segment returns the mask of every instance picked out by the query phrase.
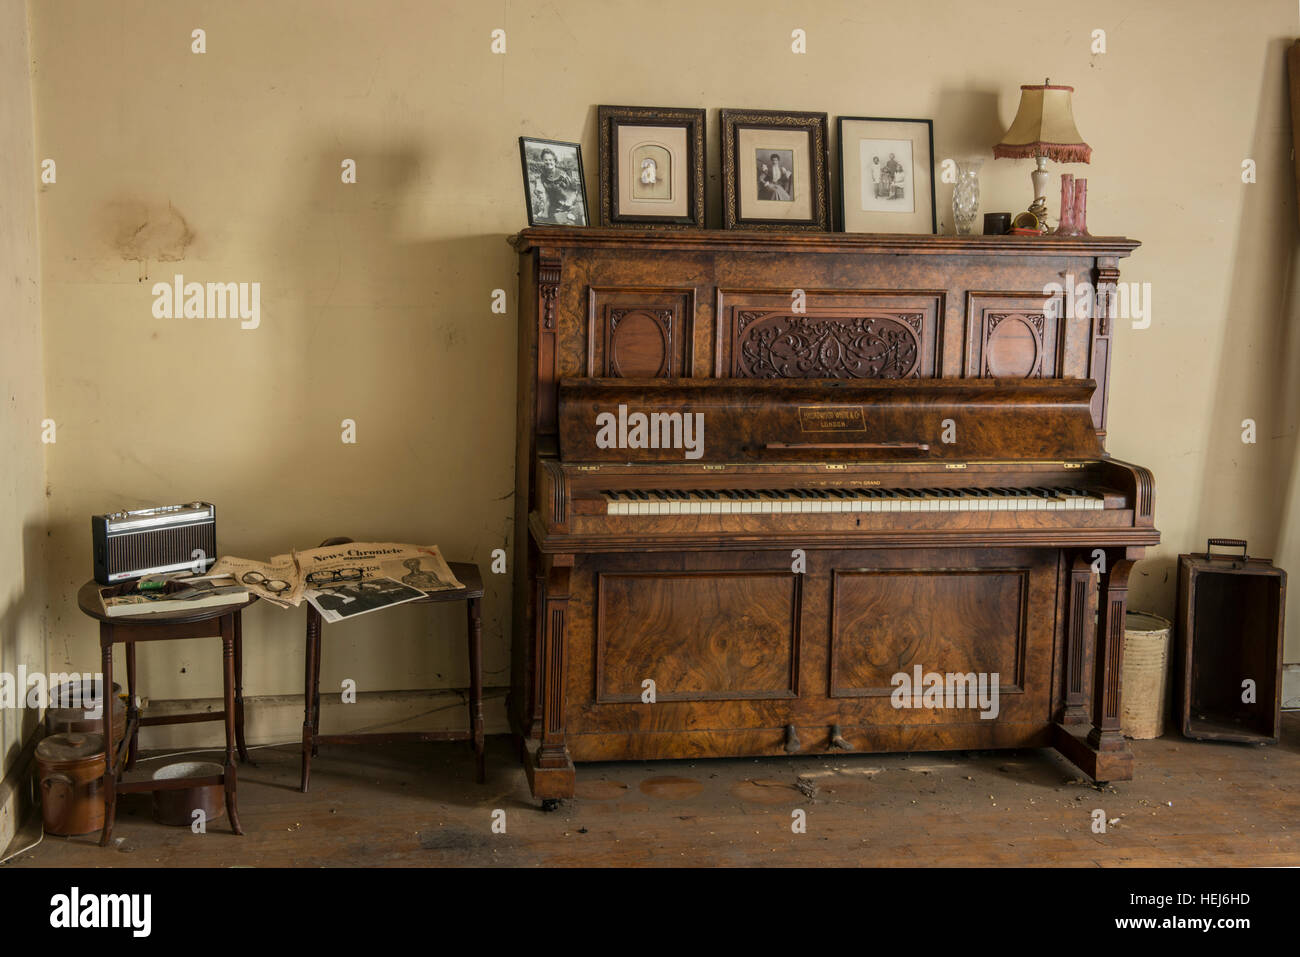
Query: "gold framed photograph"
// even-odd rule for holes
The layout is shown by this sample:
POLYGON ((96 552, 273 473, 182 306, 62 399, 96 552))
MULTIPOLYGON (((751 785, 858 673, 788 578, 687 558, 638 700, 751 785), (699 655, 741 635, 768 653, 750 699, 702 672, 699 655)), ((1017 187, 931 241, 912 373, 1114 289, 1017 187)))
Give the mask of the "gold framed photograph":
POLYGON ((934 234, 937 230, 935 200, 932 120, 875 117, 837 117, 837 135, 840 156, 839 177, 839 222, 841 231, 849 232, 934 234))
POLYGON ((828 231, 831 226, 828 195, 828 119, 826 113, 772 111, 723 110, 721 116, 724 228, 731 229, 752 229, 828 231))
POLYGON ((608 226, 664 226, 704 228, 705 222, 705 111, 698 109, 611 106, 598 106, 600 203, 602 223, 608 226))

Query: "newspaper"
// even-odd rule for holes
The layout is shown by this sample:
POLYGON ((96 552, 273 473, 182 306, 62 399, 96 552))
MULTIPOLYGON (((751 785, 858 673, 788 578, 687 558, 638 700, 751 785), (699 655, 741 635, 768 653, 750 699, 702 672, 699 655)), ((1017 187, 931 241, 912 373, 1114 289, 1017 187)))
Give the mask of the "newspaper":
POLYGON ((273 556, 267 563, 227 556, 219 558, 208 572, 208 578, 227 574, 261 599, 281 607, 298 606, 303 599, 303 584, 293 554, 273 556))
POLYGON ((379 543, 357 542, 293 552, 271 558, 267 563, 232 557, 221 557, 209 572, 209 576, 230 575, 259 597, 281 607, 298 606, 306 596, 305 592, 360 581, 390 579, 423 593, 464 588, 452 572, 436 545, 421 546, 397 543, 379 543))

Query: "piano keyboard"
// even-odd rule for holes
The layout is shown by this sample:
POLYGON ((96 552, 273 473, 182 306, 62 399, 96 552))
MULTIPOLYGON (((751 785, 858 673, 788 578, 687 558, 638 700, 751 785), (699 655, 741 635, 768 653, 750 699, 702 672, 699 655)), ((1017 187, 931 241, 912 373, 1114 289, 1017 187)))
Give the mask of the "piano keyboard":
POLYGON ((911 488, 907 489, 849 488, 762 490, 727 489, 711 490, 626 490, 602 492, 610 515, 744 514, 959 512, 978 511, 1063 511, 1104 509, 1103 497, 1083 489, 1054 487, 1010 488, 911 488))

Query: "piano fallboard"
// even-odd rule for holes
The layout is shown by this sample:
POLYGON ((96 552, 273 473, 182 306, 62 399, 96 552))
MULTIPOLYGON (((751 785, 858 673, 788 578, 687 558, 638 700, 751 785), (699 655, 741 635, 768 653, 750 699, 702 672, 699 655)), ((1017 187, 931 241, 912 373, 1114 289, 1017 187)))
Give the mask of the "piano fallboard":
POLYGON ((695 380, 574 378, 561 380, 559 388, 560 459, 571 462, 734 462, 898 461, 1086 458, 1104 455, 1092 421, 1091 405, 1097 383, 1087 379, 1009 380, 695 380))

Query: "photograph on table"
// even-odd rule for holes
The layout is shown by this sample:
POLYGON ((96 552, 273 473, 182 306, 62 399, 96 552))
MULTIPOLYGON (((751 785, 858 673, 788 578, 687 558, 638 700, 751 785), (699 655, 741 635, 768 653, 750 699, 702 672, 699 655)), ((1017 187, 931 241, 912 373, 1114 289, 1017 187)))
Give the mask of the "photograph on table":
POLYGON ((705 223, 705 112, 701 109, 612 106, 603 105, 598 108, 599 170, 600 201, 602 224, 609 226, 703 227, 705 223))
POLYGON ((729 229, 830 230, 830 224, 827 165, 828 121, 825 113, 766 111, 721 110, 724 227, 729 229))
POLYGON ((322 587, 305 589, 304 595, 326 623, 333 623, 396 605, 421 599, 426 594, 418 588, 390 578, 377 578, 368 580, 341 581, 322 587))
POLYGON ((934 192, 932 120, 840 116, 836 121, 840 156, 839 197, 839 226, 843 232, 915 233, 932 235, 937 229, 934 192))
POLYGON ((519 141, 529 226, 544 225, 589 226, 580 144, 521 137, 519 141))

